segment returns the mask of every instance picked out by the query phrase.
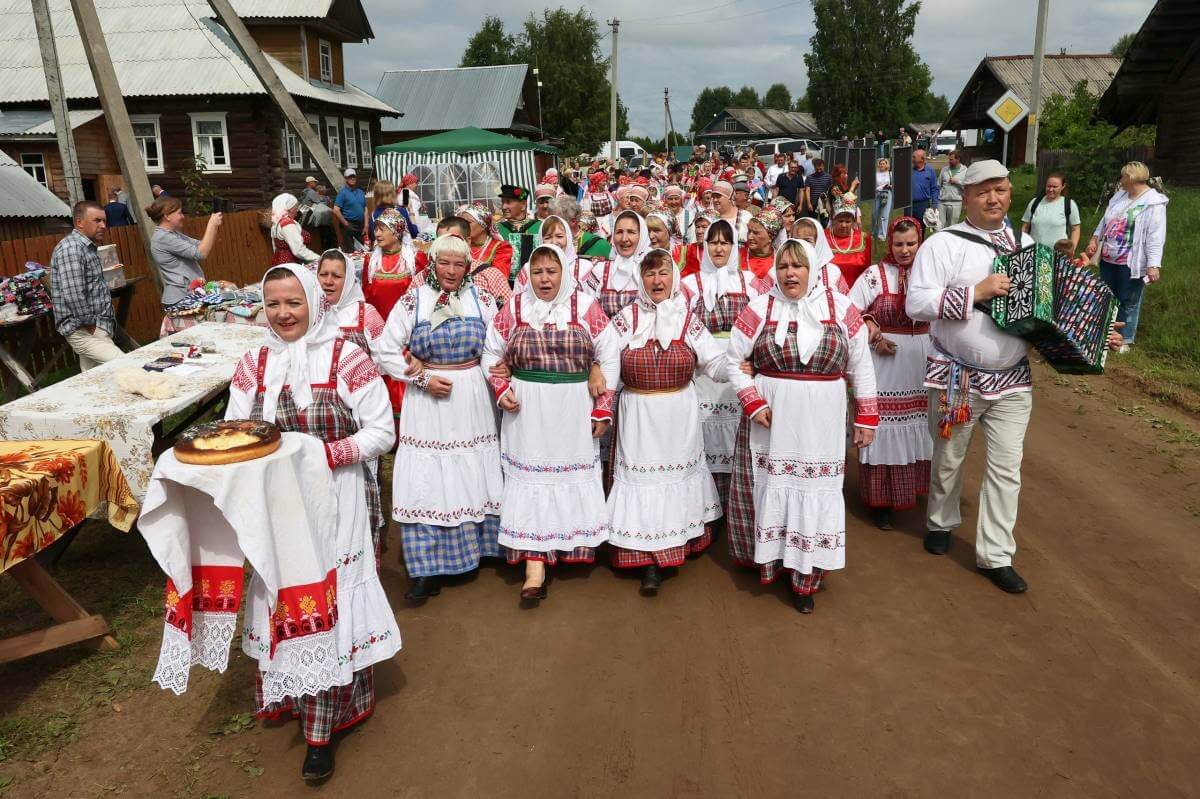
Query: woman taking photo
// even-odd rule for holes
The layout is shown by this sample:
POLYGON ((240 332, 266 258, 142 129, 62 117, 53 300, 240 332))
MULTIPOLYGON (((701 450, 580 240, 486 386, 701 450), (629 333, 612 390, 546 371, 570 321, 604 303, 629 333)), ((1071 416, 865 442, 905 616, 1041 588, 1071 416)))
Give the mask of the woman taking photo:
POLYGON ((273 198, 271 216, 272 221, 271 236, 273 250, 272 265, 294 263, 311 264, 319 260, 319 254, 311 249, 313 241, 311 234, 303 229, 296 218, 299 208, 299 203, 296 197, 288 193, 283 193, 273 198))
POLYGON ((923 385, 930 346, 929 323, 911 320, 904 309, 911 266, 921 242, 922 223, 912 217, 900 217, 891 226, 887 237, 888 251, 884 260, 865 271, 852 288, 850 298, 866 322, 880 408, 880 423, 873 442, 860 450, 859 479, 862 502, 873 511, 876 526, 885 530, 892 529, 892 511, 916 507, 918 496, 928 495, 932 446, 928 425, 928 391, 923 385))
POLYGON ((737 451, 728 511, 729 546, 736 563, 758 568, 762 584, 772 583, 783 573, 789 573, 796 608, 803 613, 813 612, 813 597, 826 571, 845 567, 845 503, 842 493, 846 457, 847 375, 855 385, 855 446, 870 445, 879 419, 866 329, 850 299, 824 286, 810 267, 816 252, 806 242, 787 241, 776 257, 777 283, 768 294, 752 300, 736 321, 727 358, 727 372, 744 413, 737 435, 737 451), (756 375, 753 379, 742 371, 742 360, 750 359, 756 375))
MULTIPOLYGON (((728 346, 730 332, 738 315, 757 294, 754 274, 739 268, 737 239, 733 227, 726 220, 717 220, 711 224, 706 233, 699 272, 682 279, 682 290, 693 313, 697 315, 723 348, 728 346)), ((736 434, 740 416, 736 395, 728 382, 718 382, 700 373, 696 379, 696 392, 699 398, 706 463, 716 482, 723 508, 727 503, 736 434)))
MULTIPOLYGON (((354 344, 341 339, 315 274, 302 265, 290 264, 271 268, 261 281, 269 332, 266 345, 243 355, 233 375, 226 418, 262 420, 275 423, 282 431, 306 433, 324 442, 337 502, 336 550, 337 554, 337 622, 334 628, 341 672, 340 687, 265 705, 261 676, 257 688, 259 716, 273 719, 298 717, 308 748, 302 769, 304 779, 322 779, 333 773, 332 735, 365 720, 374 711, 373 665, 393 656, 400 648, 400 635, 376 570, 383 521, 378 485, 366 464, 390 450, 394 437, 387 392, 371 359, 354 344)), ((259 660, 264 642, 272 641, 270 608, 252 601, 246 607, 242 646, 248 655, 259 660)))
POLYGON ((200 317, 172 317, 168 311, 169 307, 183 300, 189 292, 189 286, 195 281, 205 282, 205 276, 199 262, 207 258, 213 247, 223 218, 219 212, 210 215, 203 238, 198 240, 181 232, 185 217, 180 199, 169 196, 161 196, 143 210, 156 225, 151 241, 151 253, 164 283, 161 300, 164 312, 160 335, 165 336, 194 325, 200 321, 200 317))
POLYGON ((620 350, 621 392, 615 422, 613 484, 607 503, 612 525, 611 542, 614 568, 643 568, 641 592, 655 594, 662 583, 662 569, 681 566, 686 557, 700 553, 712 543, 709 523, 722 514, 717 487, 705 464, 698 400, 692 381, 698 368, 712 381, 725 382, 724 350, 690 310, 681 292, 679 274, 665 249, 652 249, 639 264, 642 284, 637 298, 609 323, 620 350))
POLYGON ((600 308, 609 319, 635 299, 638 293, 639 281, 638 268, 642 257, 650 248, 649 234, 644 217, 633 211, 623 211, 615 216, 612 236, 613 256, 611 260, 601 260, 593 262, 593 268, 586 282, 586 291, 599 300, 600 308))
POLYGON ((405 295, 389 318, 378 348, 384 370, 393 377, 411 382, 401 414, 393 478, 393 516, 400 524, 405 566, 413 582, 405 598, 419 602, 440 593, 440 577, 477 570, 483 557, 498 557, 497 533, 503 485, 496 422, 488 384, 479 366, 486 330, 497 311, 494 299, 471 284, 469 245, 456 235, 442 235, 430 247, 431 264, 424 284, 405 295), (407 351, 424 366, 420 373, 410 378, 407 351))
POLYGON ((1101 277, 1113 292, 1119 303, 1118 321, 1124 323, 1121 333, 1125 336, 1119 352, 1127 352, 1135 340, 1143 291, 1146 285, 1159 281, 1167 226, 1167 197, 1148 185, 1150 177, 1148 166, 1140 162, 1130 162, 1121 169, 1120 188, 1111 199, 1086 250, 1087 257, 1092 258, 1099 251, 1101 277))
POLYGON ((1077 251, 1080 239, 1080 219, 1078 207, 1072 199, 1066 196, 1067 183, 1064 174, 1052 171, 1046 180, 1043 195, 1030 200, 1022 217, 1022 232, 1030 234, 1038 244, 1053 248, 1064 240, 1069 240, 1072 256, 1077 251))
POLYGON ((384 321, 376 309, 366 301, 353 269, 349 269, 344 255, 340 250, 332 249, 321 254, 317 266, 316 275, 329 307, 329 312, 339 330, 340 337, 353 343, 366 352, 378 363, 377 343, 384 330, 384 321))
POLYGON ((530 279, 488 326, 482 366, 489 371, 503 363, 511 372, 510 378, 488 376, 501 411, 501 459, 505 475, 498 541, 510 564, 527 563, 521 598, 527 600, 546 599, 548 589, 547 564, 593 562, 596 547, 608 539, 610 529, 601 480, 599 441, 610 423, 613 391, 608 389, 594 401, 587 386, 591 365, 598 362, 608 387, 617 386, 618 360, 614 337, 606 332, 608 320, 595 299, 577 290, 571 273, 563 268, 568 259, 555 245, 543 244, 535 248, 527 265, 530 279))

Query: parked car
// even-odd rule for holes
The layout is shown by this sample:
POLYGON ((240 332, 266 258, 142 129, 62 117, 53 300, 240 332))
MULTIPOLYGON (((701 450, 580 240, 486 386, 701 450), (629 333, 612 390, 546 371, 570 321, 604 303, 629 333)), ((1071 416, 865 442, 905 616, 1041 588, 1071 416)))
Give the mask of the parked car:
POLYGON ((956 132, 952 131, 943 131, 937 134, 933 148, 934 155, 942 155, 947 154, 958 148, 956 132))
MULTIPOLYGON (((622 159, 630 166, 636 167, 648 163, 651 157, 644 148, 634 142, 626 140, 619 140, 617 144, 618 157, 622 159)), ((609 158, 611 153, 610 142, 605 142, 601 147, 596 156, 597 160, 609 158)))

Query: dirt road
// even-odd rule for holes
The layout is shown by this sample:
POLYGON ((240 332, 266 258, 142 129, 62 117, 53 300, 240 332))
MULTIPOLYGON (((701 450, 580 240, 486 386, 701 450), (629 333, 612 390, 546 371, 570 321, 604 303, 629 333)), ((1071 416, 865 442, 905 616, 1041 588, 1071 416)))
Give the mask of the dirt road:
MULTIPOLYGON (((875 531, 851 494, 846 570, 830 577, 811 617, 796 614, 781 586, 760 588, 754 575, 731 567, 723 538, 708 556, 685 566, 654 600, 638 596, 636 578, 616 575, 607 567, 565 569, 542 608, 518 609, 516 572, 489 567, 419 609, 403 606, 404 579, 393 566, 384 577, 404 634, 404 652, 376 672, 381 699, 375 718, 339 742, 334 780, 308 789, 297 778, 304 745, 294 724, 209 735, 252 704, 252 671, 240 655, 226 675, 193 674, 193 688, 181 699, 149 687, 124 702, 122 712, 101 714, 54 762, 23 766, 7 796, 386 797, 783 797, 811 791, 830 797, 925 796, 1163 797, 1200 795, 1200 450, 1194 430, 1173 427, 1174 415, 1108 380, 1061 379, 1041 369, 1026 450, 1016 564, 1032 588, 1023 596, 1004 595, 974 573, 972 544, 981 444, 976 441, 965 499, 966 524, 943 559, 923 553, 919 513, 901 514, 899 531, 875 531)), ((140 654, 149 669, 158 646, 140 654)))

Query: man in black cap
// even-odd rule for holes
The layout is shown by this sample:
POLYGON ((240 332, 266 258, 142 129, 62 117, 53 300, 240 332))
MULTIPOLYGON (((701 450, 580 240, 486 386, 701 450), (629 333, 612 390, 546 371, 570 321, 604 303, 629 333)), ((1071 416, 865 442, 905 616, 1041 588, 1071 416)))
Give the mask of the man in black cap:
POLYGON ((510 185, 501 185, 499 195, 504 218, 497 226, 501 237, 512 246, 514 255, 508 282, 513 284, 523 265, 528 262, 535 245, 535 240, 540 232, 541 221, 529 216, 529 206, 530 192, 522 187, 510 185))

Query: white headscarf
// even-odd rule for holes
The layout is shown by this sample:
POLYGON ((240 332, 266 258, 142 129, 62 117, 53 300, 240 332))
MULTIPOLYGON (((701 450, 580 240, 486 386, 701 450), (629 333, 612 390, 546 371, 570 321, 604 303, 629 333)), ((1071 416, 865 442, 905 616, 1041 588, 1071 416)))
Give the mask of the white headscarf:
MULTIPOLYGON (((777 278, 770 292, 779 311, 774 339, 777 346, 783 348, 790 323, 797 322, 796 341, 801 362, 807 364, 821 342, 824 331, 823 319, 828 307, 827 301, 824 296, 825 288, 819 277, 819 270, 812 267, 817 257, 815 250, 808 242, 798 239, 788 239, 800 245, 809 263, 807 286, 805 292, 800 298, 794 299, 786 297, 777 278)), ((776 267, 783 248, 775 255, 776 267)), ((777 272, 773 266, 772 273, 777 272)))
POLYGON ((612 269, 613 273, 624 278, 628 282, 640 284, 639 268, 641 260, 651 247, 648 230, 645 221, 641 215, 632 211, 622 211, 613 219, 613 231, 614 235, 618 223, 622 217, 631 217, 636 220, 639 232, 637 244, 633 253, 627 257, 621 255, 613 241, 612 248, 612 269))
POLYGON ((292 398, 299 411, 306 409, 312 402, 308 364, 308 349, 333 341, 339 334, 337 320, 328 311, 328 305, 318 280, 311 270, 299 264, 292 263, 271 267, 263 277, 264 294, 267 287, 266 276, 277 270, 286 270, 298 279, 304 291, 309 311, 308 329, 300 339, 292 342, 285 342, 273 328, 268 325, 269 334, 266 343, 269 353, 264 378, 263 421, 274 422, 279 394, 285 385, 290 387, 292 398))
POLYGON ((740 256, 737 227, 726 220, 717 220, 711 224, 705 234, 700 269, 701 284, 703 289, 703 304, 706 311, 712 311, 720 297, 730 292, 741 293, 740 256), (722 222, 726 223, 732 232, 732 241, 729 259, 724 267, 717 267, 710 257, 708 237, 714 226, 722 222))
POLYGON ((657 303, 651 298, 640 275, 639 280, 638 296, 635 302, 638 308, 638 326, 628 343, 631 350, 640 348, 652 339, 656 340, 665 351, 672 342, 681 338, 687 314, 686 301, 680 290, 680 271, 673 266, 670 253, 666 249, 656 248, 646 254, 657 252, 665 256, 667 265, 671 265, 672 279, 671 289, 667 298, 657 303))
POLYGON ((576 288, 576 283, 571 270, 566 267, 566 256, 560 248, 551 244, 541 244, 534 249, 530 257, 530 263, 539 252, 547 251, 552 252, 563 267, 561 281, 557 295, 549 300, 543 300, 538 297, 532 285, 529 262, 523 267, 527 279, 522 290, 521 309, 521 319, 540 332, 548 323, 561 330, 571 321, 570 299, 576 288))
MULTIPOLYGON (((816 244, 814 245, 817 259, 815 266, 816 271, 827 264, 832 263, 834 259, 834 255, 825 234, 825 230, 820 221, 812 217, 802 217, 797 219, 793 222, 793 226, 802 219, 807 221, 813 225, 816 232, 816 244)), ((789 237, 792 231, 789 231, 789 237)))
POLYGON ((299 204, 298 199, 293 195, 289 193, 283 193, 278 195, 272 200, 271 211, 271 218, 272 222, 271 233, 272 238, 280 238, 279 233, 279 227, 281 222, 290 210, 299 204))
MULTIPOLYGON (((340 312, 347 309, 356 308, 358 303, 366 300, 355 270, 343 252, 342 254, 345 273, 344 284, 339 299, 331 308, 335 318, 340 318, 340 312)), ((320 269, 318 260, 317 271, 320 269)))

